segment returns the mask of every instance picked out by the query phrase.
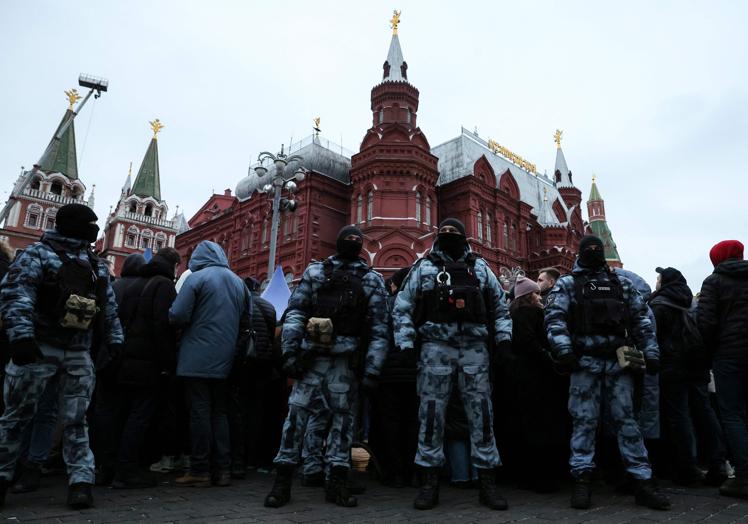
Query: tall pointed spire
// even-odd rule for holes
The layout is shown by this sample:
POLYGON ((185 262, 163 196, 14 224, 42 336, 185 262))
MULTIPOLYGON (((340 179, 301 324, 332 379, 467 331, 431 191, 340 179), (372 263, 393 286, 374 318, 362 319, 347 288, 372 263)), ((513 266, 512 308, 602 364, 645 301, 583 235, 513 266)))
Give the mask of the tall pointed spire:
POLYGON ((154 134, 151 140, 132 188, 132 193, 142 197, 152 197, 161 202, 160 187, 160 177, 158 155, 157 135, 164 126, 158 119, 150 122, 154 134))
POLYGON ((572 180, 572 174, 567 165, 563 151, 561 147, 561 142, 563 131, 558 129, 557 129, 554 135, 554 140, 557 146, 557 150, 554 174, 555 174, 555 180, 558 187, 574 187, 572 180))
POLYGON ((383 66, 383 82, 388 81, 403 81, 407 82, 407 64, 404 60, 398 37, 398 26, 400 22, 400 11, 395 10, 393 16, 390 22, 393 32, 391 42, 386 61, 383 66))
POLYGON ((73 106, 80 97, 74 88, 65 92, 68 98, 69 106, 48 145, 38 163, 39 169, 47 173, 57 172, 63 174, 67 177, 72 180, 78 179, 77 158, 74 122, 70 122, 69 126, 58 140, 56 137, 58 132, 68 121, 74 118, 73 106))
POLYGON ((587 204, 589 219, 589 227, 592 233, 600 238, 603 242, 606 261, 611 267, 622 267, 622 263, 605 216, 605 210, 604 203, 596 183, 596 178, 593 174, 591 191, 587 204))
POLYGON ((559 226, 560 222, 548 202, 547 187, 543 187, 544 193, 543 201, 537 215, 539 224, 544 227, 553 226, 559 226))
POLYGON ((125 182, 122 187, 121 192, 122 195, 127 195, 130 193, 132 186, 131 173, 132 175, 132 162, 130 162, 130 163, 127 176, 125 182))

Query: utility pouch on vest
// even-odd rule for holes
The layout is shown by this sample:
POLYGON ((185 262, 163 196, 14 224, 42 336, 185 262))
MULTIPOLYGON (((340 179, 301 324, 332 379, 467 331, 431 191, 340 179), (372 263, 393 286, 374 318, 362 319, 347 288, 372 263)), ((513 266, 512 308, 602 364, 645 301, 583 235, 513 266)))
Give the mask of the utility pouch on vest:
POLYGON ((621 346, 616 351, 619 366, 624 369, 629 369, 637 372, 645 369, 645 361, 642 352, 630 346, 621 346))
POLYGON ((72 293, 65 302, 63 315, 60 321, 60 326, 64 328, 83 330, 88 330, 92 323, 98 311, 95 299, 83 297, 72 293))
POLYGON ((334 328, 332 319, 328 318, 323 318, 313 317, 308 320, 306 328, 308 339, 315 344, 329 349, 332 348, 334 337, 334 328))

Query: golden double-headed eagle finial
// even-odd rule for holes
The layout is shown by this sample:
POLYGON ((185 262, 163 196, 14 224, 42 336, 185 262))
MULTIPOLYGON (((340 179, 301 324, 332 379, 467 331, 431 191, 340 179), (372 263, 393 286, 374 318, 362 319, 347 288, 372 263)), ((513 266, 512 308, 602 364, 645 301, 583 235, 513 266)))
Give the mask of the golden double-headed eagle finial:
POLYGON ((157 138, 157 134, 165 127, 157 117, 154 121, 149 122, 154 134, 153 138, 157 138))
POLYGON ((391 27, 393 31, 392 35, 397 35, 398 33, 398 26, 400 22, 400 19, 401 11, 395 10, 393 10, 393 16, 391 20, 390 21, 391 27))
POLYGON ((558 149, 562 148, 561 147, 561 142, 563 131, 559 129, 557 129, 554 134, 554 140, 556 144, 558 149))
POLYGON ((73 88, 64 92, 68 99, 69 105, 69 110, 72 110, 77 101, 83 97, 78 93, 77 89, 73 88))

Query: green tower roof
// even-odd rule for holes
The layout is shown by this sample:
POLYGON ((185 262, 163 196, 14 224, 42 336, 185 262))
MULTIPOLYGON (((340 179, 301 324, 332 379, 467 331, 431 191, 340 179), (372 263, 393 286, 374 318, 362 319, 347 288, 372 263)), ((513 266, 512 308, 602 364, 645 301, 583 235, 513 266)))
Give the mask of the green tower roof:
POLYGON ((599 192, 598 188, 596 184, 596 179, 593 175, 592 185, 590 195, 588 201, 599 201, 603 200, 599 192))
POLYGON ((603 242, 606 261, 621 261, 616 245, 612 237, 612 234, 605 220, 597 220, 590 222, 589 226, 595 236, 599 237, 603 242))
POLYGON ((152 197, 161 202, 160 187, 160 181, 157 140, 155 136, 151 140, 142 163, 139 170, 132 188, 132 193, 141 197, 152 197))
POLYGON ((74 125, 73 121, 58 140, 55 138, 61 127, 74 118, 74 114, 72 110, 68 109, 64 115, 51 140, 38 163, 39 169, 47 173, 56 172, 62 173, 70 179, 78 179, 76 146, 74 125))

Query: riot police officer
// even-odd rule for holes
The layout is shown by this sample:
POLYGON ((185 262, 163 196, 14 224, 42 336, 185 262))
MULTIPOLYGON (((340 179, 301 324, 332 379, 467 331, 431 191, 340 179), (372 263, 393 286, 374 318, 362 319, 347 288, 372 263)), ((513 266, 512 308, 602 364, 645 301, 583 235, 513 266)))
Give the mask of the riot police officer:
POLYGON ((306 269, 297 288, 290 298, 282 331, 283 366, 288 375, 296 380, 289 398, 289 411, 285 422, 279 451, 274 461, 277 471, 274 487, 265 499, 265 507, 281 507, 289 501, 294 468, 299 464, 302 444, 309 416, 327 410, 331 411, 331 424, 327 440, 325 461, 330 467, 325 500, 347 507, 357 506, 357 499, 350 494, 347 482, 354 425, 353 402, 357 387, 355 368, 361 351, 367 351, 362 386, 368 388, 375 385, 388 349, 386 293, 382 276, 373 270, 359 257, 364 236, 356 226, 346 226, 338 233, 336 254, 321 262, 313 262, 306 269), (369 347, 359 347, 365 339, 369 347))
POLYGON ((494 469, 501 464, 493 432, 493 419, 489 373, 489 342, 495 342, 497 352, 506 353, 510 351, 512 327, 504 294, 495 275, 484 260, 469 249, 464 226, 458 219, 450 218, 442 222, 430 254, 415 264, 398 294, 393 311, 395 342, 402 351, 414 351, 417 338, 421 340, 417 385, 420 398, 418 448, 415 459, 416 465, 422 468, 422 486, 414 502, 416 509, 432 509, 438 502, 438 471, 444 464, 443 440, 446 408, 455 382, 463 400, 470 428, 472 464, 478 471, 480 486, 480 502, 492 509, 507 509, 507 503, 496 491, 494 469))
POLYGON ((653 325, 648 316, 645 302, 630 280, 613 272, 606 264, 603 241, 596 236, 586 236, 580 241, 579 254, 571 275, 560 278, 549 297, 545 320, 550 344, 559 365, 571 372, 569 402, 568 406, 573 422, 570 463, 574 484, 570 507, 587 510, 591 504, 590 476, 594 466, 595 441, 601 401, 613 420, 621 456, 636 485, 636 503, 654 509, 670 509, 670 502, 654 485, 647 452, 633 412, 633 372, 645 361, 647 373, 657 373, 659 366, 659 353, 653 325), (632 342, 643 354, 643 362, 628 346, 632 342))

